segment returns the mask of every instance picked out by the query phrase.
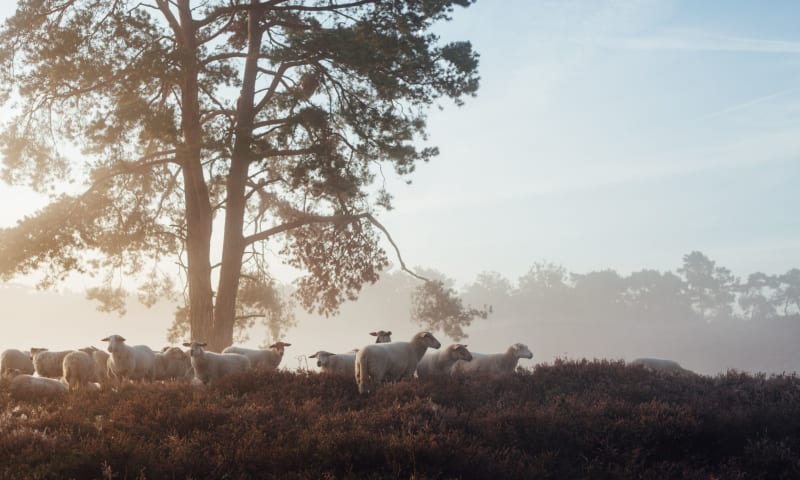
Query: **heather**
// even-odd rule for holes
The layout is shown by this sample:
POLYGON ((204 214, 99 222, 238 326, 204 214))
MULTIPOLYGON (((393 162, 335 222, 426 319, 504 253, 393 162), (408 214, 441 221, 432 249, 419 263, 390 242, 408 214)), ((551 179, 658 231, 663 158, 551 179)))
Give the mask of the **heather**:
POLYGON ((390 478, 443 479, 447 478, 700 479, 787 479, 800 477, 800 379, 794 375, 750 375, 732 371, 715 377, 663 375, 617 361, 558 360, 504 379, 454 379, 386 384, 371 396, 359 396, 353 380, 307 372, 250 373, 227 379, 213 389, 199 389, 180 384, 129 385, 96 393, 74 393, 64 402, 18 402, 11 400, 5 386, 0 391, 0 478, 282 478, 390 478))

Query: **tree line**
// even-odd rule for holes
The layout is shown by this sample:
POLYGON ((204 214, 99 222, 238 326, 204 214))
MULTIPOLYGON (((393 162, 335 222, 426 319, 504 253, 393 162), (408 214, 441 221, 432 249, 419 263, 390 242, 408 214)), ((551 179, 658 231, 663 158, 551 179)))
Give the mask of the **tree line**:
MULTIPOLYGON (((459 288, 455 281, 434 270, 418 268, 428 277, 437 279, 447 288, 457 292, 456 298, 463 303, 461 311, 480 307, 486 310, 488 320, 457 315, 458 308, 445 313, 447 306, 429 304, 415 293, 415 282, 400 271, 384 272, 376 284, 365 287, 358 301, 343 305, 342 317, 380 318, 386 324, 418 323, 420 327, 441 332, 455 341, 468 337, 466 330, 475 321, 494 321, 501 318, 540 319, 556 322, 592 323, 600 325, 655 324, 687 328, 702 325, 725 325, 734 322, 761 323, 772 320, 800 320, 800 268, 791 268, 782 274, 751 273, 743 280, 698 250, 683 255, 681 265, 673 272, 645 268, 626 275, 610 269, 581 273, 570 272, 562 265, 545 261, 535 262, 526 273, 514 281, 497 272, 486 270, 459 288), (438 310, 437 314, 425 315, 430 310, 438 310)), ((284 318, 273 314, 266 323, 273 338, 312 315, 292 308, 283 302, 284 318)), ((239 335, 256 324, 251 321, 240 323, 239 335)))

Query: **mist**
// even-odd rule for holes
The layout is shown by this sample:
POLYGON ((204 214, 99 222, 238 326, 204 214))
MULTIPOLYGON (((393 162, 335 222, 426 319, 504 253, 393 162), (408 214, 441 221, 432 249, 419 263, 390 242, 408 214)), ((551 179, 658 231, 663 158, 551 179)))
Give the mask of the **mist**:
MULTIPOLYGON (((511 280, 496 272, 485 272, 460 287, 433 270, 424 274, 443 279, 458 292, 467 305, 492 307, 490 316, 462 326, 466 337, 458 340, 475 352, 500 352, 516 341, 527 344, 535 354, 533 360, 521 360, 520 367, 529 368, 561 358, 599 358, 630 361, 640 356, 673 359, 697 373, 712 375, 732 369, 752 373, 776 373, 800 371, 800 358, 795 351, 800 332, 800 312, 798 308, 797 269, 788 269, 786 274, 767 275, 756 271, 743 280, 698 251, 687 254, 675 272, 644 269, 624 275, 611 270, 575 274, 556 264, 542 262, 533 264, 527 274, 511 280), (704 296, 697 296, 701 283, 704 296)), ((2 348, 45 347, 56 350, 78 348, 89 345, 103 346, 99 339, 113 333, 124 335, 131 344, 145 344, 157 350, 168 344, 167 331, 173 321, 176 305, 163 301, 148 309, 130 298, 124 315, 98 311, 81 291, 43 291, 16 284, 7 284, 0 288, 0 299, 5 307, 2 348)), ((300 368, 317 369, 306 357, 319 350, 343 353, 375 341, 368 333, 380 329, 391 330, 395 341, 408 339, 419 330, 428 328, 411 319, 411 293, 419 282, 402 271, 385 271, 378 282, 363 289, 358 300, 343 304, 338 314, 328 317, 305 312, 295 306, 293 324, 279 325, 278 338, 274 338, 268 327, 258 321, 253 328, 237 332, 238 344, 250 347, 265 346, 279 338, 290 343, 280 368, 292 370, 300 368)), ((455 342, 441 332, 433 331, 444 345, 455 342)))

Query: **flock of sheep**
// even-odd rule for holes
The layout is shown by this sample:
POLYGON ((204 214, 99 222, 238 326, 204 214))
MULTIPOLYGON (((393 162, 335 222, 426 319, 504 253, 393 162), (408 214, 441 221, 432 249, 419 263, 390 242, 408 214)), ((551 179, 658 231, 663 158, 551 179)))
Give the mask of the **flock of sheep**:
MULTIPOLYGON (((184 381, 199 385, 209 385, 226 376, 243 373, 250 369, 276 370, 289 343, 278 342, 265 349, 253 349, 231 346, 218 353, 205 351, 205 343, 193 341, 182 344, 189 350, 166 346, 160 353, 144 345, 129 346, 121 335, 111 335, 101 340, 108 343, 107 352, 94 347, 63 351, 52 351, 42 348, 33 348, 28 352, 12 349, 3 351, 0 357, 0 378, 8 382, 11 397, 20 400, 33 400, 59 397, 75 389, 98 390, 104 386, 124 381, 184 381)), ((430 332, 419 332, 408 341, 391 342, 391 332, 381 330, 370 334, 377 338, 375 343, 347 353, 317 352, 311 355, 323 373, 354 378, 361 394, 371 393, 383 382, 410 379, 416 376, 423 379, 445 376, 478 375, 497 377, 513 374, 520 359, 531 359, 533 355, 527 346, 521 343, 512 344, 505 352, 488 354, 470 352, 465 345, 456 343, 440 349, 441 344, 430 332)), ((690 373, 674 361, 649 358, 641 358, 631 362, 652 370, 682 373, 690 373)))
MULTIPOLYGON (((278 342, 265 349, 253 349, 231 346, 218 353, 204 350, 205 342, 184 342, 185 350, 178 347, 165 347, 161 352, 144 345, 129 346, 121 335, 111 335, 101 340, 108 343, 107 351, 92 347, 55 352, 44 348, 33 348, 28 352, 12 349, 4 350, 0 356, 0 377, 9 383, 11 397, 20 400, 33 400, 59 397, 76 389, 95 390, 124 381, 184 381, 199 385, 208 385, 225 376, 242 373, 250 369, 277 370, 289 343, 278 342)), ((511 374, 515 370, 519 359, 533 357, 528 347, 520 343, 513 344, 505 353, 486 354, 472 353, 463 344, 454 344, 435 352, 425 352, 442 347, 440 343, 430 332, 419 332, 408 342, 391 342, 391 332, 382 330, 370 333, 377 341, 353 352, 335 354, 325 351, 318 351, 312 355, 323 373, 353 377, 361 393, 370 393, 382 382, 409 379, 416 375, 422 379, 436 376, 481 374, 495 376, 511 374)))

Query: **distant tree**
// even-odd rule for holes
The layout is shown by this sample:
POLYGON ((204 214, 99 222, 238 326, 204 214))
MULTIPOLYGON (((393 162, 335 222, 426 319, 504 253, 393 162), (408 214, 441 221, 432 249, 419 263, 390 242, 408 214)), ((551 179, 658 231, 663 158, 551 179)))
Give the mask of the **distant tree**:
POLYGON ((775 283, 775 289, 774 294, 771 300, 772 305, 781 312, 783 316, 800 315, 800 269, 794 268, 786 273, 777 277, 775 283))
MULTIPOLYGON (((474 0, 347 1, 221 0, 21 1, 0 32, 1 87, 15 103, 16 118, 7 123, 2 139, 5 181, 54 193, 64 181, 72 181, 83 189, 80 194, 55 196, 49 206, 0 233, 0 272, 4 277, 43 269, 45 286, 63 280, 70 272, 93 273, 112 271, 118 277, 93 292, 95 298, 108 300, 111 309, 120 306, 119 279, 156 271, 168 259, 178 259, 185 271, 188 293, 184 314, 193 338, 207 340, 214 351, 231 344, 238 319, 242 274, 252 270, 249 261, 277 251, 283 261, 307 273, 296 282, 296 300, 306 308, 332 314, 344 300, 355 298, 363 284, 374 282, 389 261, 378 241, 389 234, 377 220, 378 211, 391 208, 391 195, 379 183, 384 165, 404 177, 438 153, 436 148, 419 144, 425 139, 427 108, 444 98, 459 104, 478 90, 477 57, 468 41, 442 44, 432 30, 437 22, 450 20, 454 6, 469 6, 474 0), (219 252, 211 240, 216 226, 224 223, 219 252), (81 161, 74 160, 68 144, 80 151, 81 161)), ((449 290, 433 288, 426 292, 444 294, 449 290)))
POLYGON ((672 322, 688 319, 694 315, 690 303, 685 294, 685 285, 682 279, 671 272, 662 273, 655 270, 647 269, 631 273, 625 280, 625 289, 624 300, 630 313, 635 319, 672 322))
POLYGON ((508 312, 510 306, 509 304, 514 288, 510 281, 497 272, 484 271, 478 274, 474 282, 466 285, 462 290, 461 295, 464 300, 470 304, 475 305, 491 305, 493 315, 499 315, 508 312))
POLYGON ((573 307, 583 319, 598 321, 616 321, 621 319, 624 315, 625 306, 623 301, 625 290, 625 281, 615 270, 607 269, 583 274, 569 274, 573 285, 571 293, 574 298, 573 307))
POLYGON ((535 315, 547 317, 564 319, 572 316, 572 305, 570 305, 571 291, 568 273, 564 267, 550 262, 536 262, 525 275, 519 278, 518 287, 514 294, 515 308, 525 312, 529 315, 535 315))
POLYGON ((749 275, 746 283, 740 286, 740 294, 738 298, 738 303, 745 317, 751 320, 762 320, 774 317, 776 314, 775 301, 770 299, 775 291, 777 286, 777 278, 760 272, 757 272, 749 275))
POLYGON ((683 266, 677 271, 683 275, 686 284, 687 294, 693 308, 703 319, 710 320, 726 318, 731 318, 733 311, 732 304, 735 298, 735 293, 739 280, 726 268, 719 266, 699 251, 694 251, 683 256, 683 266))

